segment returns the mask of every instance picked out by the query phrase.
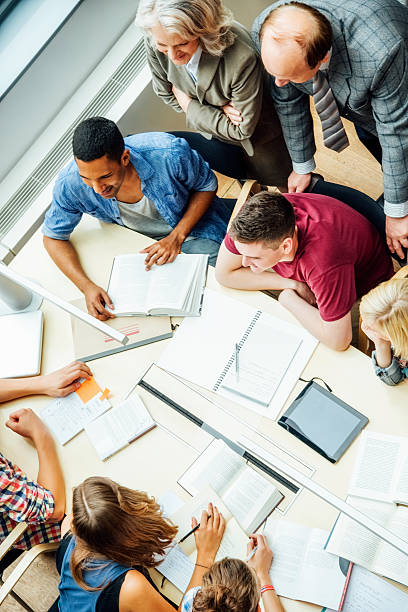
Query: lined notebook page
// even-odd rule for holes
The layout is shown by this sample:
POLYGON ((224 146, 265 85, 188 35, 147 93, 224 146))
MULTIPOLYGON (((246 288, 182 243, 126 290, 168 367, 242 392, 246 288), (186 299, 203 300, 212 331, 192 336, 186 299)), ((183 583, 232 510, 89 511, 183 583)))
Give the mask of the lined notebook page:
POLYGON ((289 334, 265 323, 262 317, 256 320, 247 337, 238 351, 238 374, 236 370, 235 358, 220 386, 244 397, 254 400, 264 406, 268 406, 274 395, 297 351, 302 341, 301 338, 289 334))

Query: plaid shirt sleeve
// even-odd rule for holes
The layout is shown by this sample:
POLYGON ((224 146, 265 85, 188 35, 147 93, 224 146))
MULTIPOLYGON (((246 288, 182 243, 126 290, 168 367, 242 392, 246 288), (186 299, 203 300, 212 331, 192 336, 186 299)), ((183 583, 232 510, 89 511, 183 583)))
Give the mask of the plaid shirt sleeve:
POLYGON ((48 522, 54 511, 54 500, 50 491, 31 481, 23 471, 8 460, 0 452, 0 542, 9 535, 18 522, 27 522, 30 526, 19 540, 15 544, 15 548, 28 549, 37 544, 52 542, 58 542, 60 538, 60 524, 55 522, 48 522))
POLYGON ((407 46, 399 42, 378 71, 373 86, 372 109, 383 154, 382 163, 384 182, 385 213, 393 217, 401 217, 408 214, 408 72, 407 68, 408 56, 407 46))
POLYGON ((3 457, 1 457, 0 492, 0 498, 1 508, 13 521, 32 523, 43 522, 50 518, 54 510, 54 500, 51 492, 45 489, 41 486, 29 480, 26 474, 19 468, 3 457))

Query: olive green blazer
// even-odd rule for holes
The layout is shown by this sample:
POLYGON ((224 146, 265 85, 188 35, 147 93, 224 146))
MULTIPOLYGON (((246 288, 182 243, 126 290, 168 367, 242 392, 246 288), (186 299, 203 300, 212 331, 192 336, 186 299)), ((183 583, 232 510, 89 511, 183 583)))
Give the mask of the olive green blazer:
MULTIPOLYGON (((192 98, 187 110, 186 119, 187 127, 200 133, 208 138, 213 137, 242 146, 248 155, 259 160, 252 159, 251 163, 271 166, 279 162, 284 178, 291 172, 291 165, 277 115, 272 100, 263 85, 264 74, 262 64, 255 50, 249 33, 241 24, 234 22, 232 30, 236 37, 234 42, 220 57, 211 55, 203 50, 197 71, 197 83, 195 83, 184 65, 178 66, 171 61, 166 54, 158 51, 148 36, 145 40, 148 61, 152 74, 152 82, 155 93, 178 112, 183 112, 171 90, 173 85, 184 92, 192 98), (224 113, 221 107, 231 100, 242 114, 243 121, 237 126, 232 123, 224 113)), ((259 170, 258 175, 253 177, 265 182, 265 173, 259 170)))

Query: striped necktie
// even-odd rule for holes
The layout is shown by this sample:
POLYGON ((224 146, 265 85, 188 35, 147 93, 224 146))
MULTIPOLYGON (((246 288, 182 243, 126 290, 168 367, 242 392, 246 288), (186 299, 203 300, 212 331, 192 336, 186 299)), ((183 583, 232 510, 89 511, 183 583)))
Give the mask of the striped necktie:
POLYGON ((336 102, 333 95, 332 91, 326 78, 322 71, 318 71, 314 77, 313 82, 313 97, 316 110, 320 118, 322 124, 323 140, 325 146, 337 152, 340 152, 349 146, 349 141, 343 125, 341 119, 336 102))

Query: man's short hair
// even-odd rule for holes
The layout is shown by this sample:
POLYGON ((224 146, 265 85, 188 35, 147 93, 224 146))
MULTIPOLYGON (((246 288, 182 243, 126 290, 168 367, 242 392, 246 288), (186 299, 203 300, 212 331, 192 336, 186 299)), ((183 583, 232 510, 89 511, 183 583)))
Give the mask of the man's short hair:
MULTIPOLYGON (((332 46, 333 42, 333 33, 331 25, 328 19, 319 11, 313 7, 303 3, 295 1, 290 1, 271 10, 261 27, 260 36, 261 40, 266 26, 275 26, 280 15, 288 9, 299 9, 309 14, 311 18, 312 26, 309 30, 301 34, 293 34, 292 38, 302 48, 306 62, 311 69, 315 68, 318 62, 322 61, 332 46)), ((277 32, 276 38, 281 38, 277 32)))
POLYGON ((114 122, 103 117, 93 117, 85 120, 78 125, 75 130, 73 136, 73 155, 81 161, 88 162, 105 156, 120 163, 123 152, 125 147, 123 138, 117 126, 114 122))
POLYGON ((274 249, 278 248, 284 239, 293 236, 295 228, 295 216, 293 206, 283 195, 266 192, 260 192, 252 197, 246 202, 233 220, 229 229, 229 233, 232 239, 244 243, 248 243, 261 242, 274 249))

